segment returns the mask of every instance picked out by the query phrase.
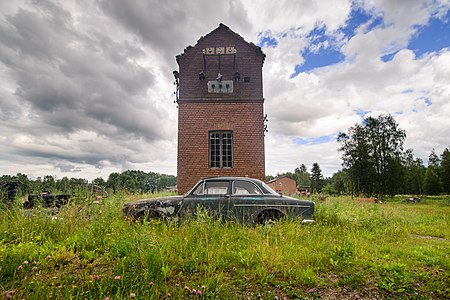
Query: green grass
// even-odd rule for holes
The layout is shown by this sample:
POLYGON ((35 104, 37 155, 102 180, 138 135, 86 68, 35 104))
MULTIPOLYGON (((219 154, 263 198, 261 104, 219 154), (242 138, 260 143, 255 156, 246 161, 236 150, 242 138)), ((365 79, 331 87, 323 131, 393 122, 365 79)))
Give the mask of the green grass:
POLYGON ((316 205, 316 224, 306 226, 290 220, 271 226, 245 226, 233 222, 225 224, 217 222, 205 215, 198 219, 174 223, 156 221, 130 223, 122 216, 121 203, 138 197, 117 194, 104 199, 102 203, 95 204, 90 201, 69 204, 58 211, 36 209, 24 211, 16 206, 0 211, 0 298, 11 294, 13 299, 105 299, 130 299, 133 292, 136 299, 166 299, 198 299, 277 299, 309 299, 328 298, 353 299, 357 297, 368 299, 443 299, 449 296, 450 268, 450 206, 444 198, 429 198, 423 203, 403 203, 393 198, 383 204, 355 204, 349 197, 331 198, 316 205))

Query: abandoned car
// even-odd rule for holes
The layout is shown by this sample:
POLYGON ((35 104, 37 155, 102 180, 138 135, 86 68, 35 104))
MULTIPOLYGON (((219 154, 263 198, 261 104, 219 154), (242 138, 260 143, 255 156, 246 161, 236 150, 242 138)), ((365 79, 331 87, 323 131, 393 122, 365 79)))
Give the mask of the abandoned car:
POLYGON ((285 218, 298 218, 304 223, 314 223, 313 218, 315 203, 311 201, 301 200, 278 194, 262 181, 245 177, 211 177, 200 180, 187 194, 180 196, 174 196, 140 200, 123 204, 124 215, 134 220, 142 218, 164 218, 169 219, 178 218, 184 218, 197 215, 199 211, 205 211, 214 217, 219 217, 224 220, 235 220, 250 224, 270 222, 285 218))

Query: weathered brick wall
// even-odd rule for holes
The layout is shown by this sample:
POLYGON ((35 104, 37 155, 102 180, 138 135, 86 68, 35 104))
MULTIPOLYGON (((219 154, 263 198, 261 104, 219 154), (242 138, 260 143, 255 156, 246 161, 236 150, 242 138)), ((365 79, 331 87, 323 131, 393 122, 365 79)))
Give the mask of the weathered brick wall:
POLYGON ((179 65, 180 83, 179 103, 177 184, 179 193, 185 193, 201 178, 209 176, 247 176, 265 180, 264 127, 264 120, 262 82, 262 68, 264 60, 264 55, 259 48, 246 42, 239 36, 221 24, 217 29, 198 41, 196 47, 188 47, 183 54, 176 58, 179 65), (224 130, 233 132, 233 168, 209 168, 209 133, 213 130, 224 130), (202 50, 210 47, 234 47, 237 55, 220 55, 220 71, 223 76, 222 80, 233 80, 233 93, 208 93, 207 84, 208 80, 215 80, 219 72, 218 55, 203 55, 202 50), (200 81, 198 75, 203 70, 207 78, 200 81), (234 71, 239 71, 241 80, 234 80, 234 71), (244 77, 248 77, 250 82, 245 82, 244 77))

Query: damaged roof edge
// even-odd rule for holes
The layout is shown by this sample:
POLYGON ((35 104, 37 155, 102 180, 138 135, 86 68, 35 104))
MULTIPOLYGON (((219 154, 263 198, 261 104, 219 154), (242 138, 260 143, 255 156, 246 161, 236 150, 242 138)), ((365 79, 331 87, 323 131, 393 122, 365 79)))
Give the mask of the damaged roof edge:
POLYGON ((178 60, 186 54, 186 52, 192 48, 196 47, 202 40, 211 35, 217 31, 221 29, 224 29, 236 37, 240 39, 246 43, 250 46, 254 48, 256 53, 261 54, 262 54, 263 58, 263 62, 264 62, 266 55, 265 55, 260 47, 256 45, 252 42, 248 42, 240 35, 229 28, 229 27, 222 23, 220 23, 219 26, 204 36, 201 36, 194 46, 188 45, 184 50, 182 54, 176 55, 176 60, 178 64, 178 60))

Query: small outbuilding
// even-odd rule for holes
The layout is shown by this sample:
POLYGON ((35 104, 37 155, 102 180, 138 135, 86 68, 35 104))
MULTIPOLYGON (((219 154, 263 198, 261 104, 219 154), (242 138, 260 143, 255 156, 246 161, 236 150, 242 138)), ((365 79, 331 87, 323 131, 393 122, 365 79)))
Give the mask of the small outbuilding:
POLYGON ((290 178, 285 175, 269 181, 266 183, 274 190, 278 193, 285 195, 297 195, 298 193, 295 180, 290 178))

